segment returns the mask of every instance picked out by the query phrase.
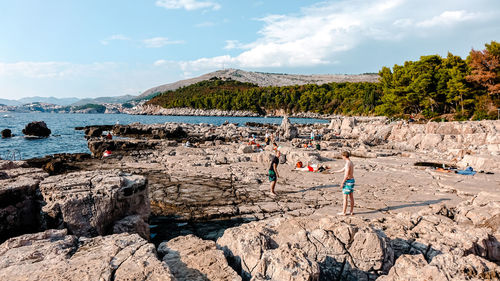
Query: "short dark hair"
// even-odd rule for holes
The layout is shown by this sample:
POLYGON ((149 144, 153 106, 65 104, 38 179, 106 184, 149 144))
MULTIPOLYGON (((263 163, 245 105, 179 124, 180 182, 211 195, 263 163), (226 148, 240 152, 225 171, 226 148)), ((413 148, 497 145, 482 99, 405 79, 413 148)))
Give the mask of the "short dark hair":
POLYGON ((350 156, 350 153, 347 151, 343 151, 341 155, 347 158, 351 157, 350 156))

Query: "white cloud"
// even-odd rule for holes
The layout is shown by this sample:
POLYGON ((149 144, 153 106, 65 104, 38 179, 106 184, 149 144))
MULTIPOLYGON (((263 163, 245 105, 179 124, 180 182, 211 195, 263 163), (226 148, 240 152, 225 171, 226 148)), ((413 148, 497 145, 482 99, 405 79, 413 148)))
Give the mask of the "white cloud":
POLYGON ((433 27, 437 26, 450 25, 461 22, 476 19, 479 15, 462 10, 456 11, 445 11, 439 15, 427 20, 422 21, 415 24, 420 27, 433 27))
POLYGON ((157 6, 162 7, 168 9, 184 9, 189 11, 193 10, 202 9, 207 9, 218 10, 222 7, 217 2, 209 1, 186 0, 157 0, 156 3, 157 6))
POLYGON ((142 41, 146 48, 159 48, 163 47, 167 45, 178 44, 182 44, 185 42, 181 40, 177 40, 173 41, 165 37, 156 37, 152 38, 146 39, 142 41))
POLYGON ((247 49, 250 47, 243 44, 237 40, 226 40, 226 44, 224 48, 225 49, 229 50, 236 49, 247 49))
POLYGON ((160 66, 165 64, 168 62, 165 60, 161 59, 156 61, 153 63, 155 66, 160 66))
MULTIPOLYGON (((255 41, 244 44, 237 40, 227 40, 224 49, 229 50, 241 49, 240 53, 234 56, 223 55, 182 62, 182 68, 186 71, 219 68, 223 65, 227 67, 254 68, 262 68, 311 67, 339 63, 342 59, 342 54, 373 41, 396 42, 417 36, 424 37, 432 35, 437 36, 443 31, 439 29, 429 31, 428 27, 440 25, 445 25, 452 29, 459 22, 478 20, 485 17, 487 11, 473 11, 477 5, 465 0, 446 0, 438 3, 434 0, 422 0, 418 2, 407 0, 343 0, 339 1, 326 1, 304 8, 298 13, 286 15, 269 15, 259 19, 264 25, 258 32, 259 37, 255 41), (433 6, 432 12, 428 7, 433 6)), ((485 2, 489 0, 479 0, 485 2)))
POLYGON ((130 38, 121 34, 115 34, 105 39, 101 40, 101 44, 106 45, 107 45, 112 41, 126 41, 131 40, 130 38))
POLYGON ((200 27, 198 28, 205 27, 211 27, 217 25, 213 22, 209 21, 204 21, 206 22, 202 22, 194 25, 196 26, 194 27, 200 27))
POLYGON ((188 72, 198 71, 202 71, 206 69, 223 68, 236 65, 239 63, 237 58, 234 58, 228 55, 223 55, 225 56, 221 56, 209 58, 202 58, 192 61, 179 62, 180 67, 184 72, 185 75, 188 72))

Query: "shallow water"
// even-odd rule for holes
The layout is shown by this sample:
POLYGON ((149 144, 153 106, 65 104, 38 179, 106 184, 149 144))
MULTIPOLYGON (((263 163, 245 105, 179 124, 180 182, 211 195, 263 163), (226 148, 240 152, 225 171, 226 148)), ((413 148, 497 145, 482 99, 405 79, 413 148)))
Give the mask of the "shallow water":
MULTIPOLYGON (((15 137, 8 139, 0 139, 0 158, 13 160, 26 159, 59 153, 90 153, 83 131, 75 131, 74 127, 93 125, 128 124, 135 122, 147 124, 173 122, 194 123, 192 124, 204 123, 220 125, 226 121, 243 125, 247 122, 251 122, 280 124, 282 119, 278 117, 272 117, 268 118, 260 117, 221 117, 199 116, 163 116, 141 115, 111 114, 63 114, 41 113, 1 113, 0 118, 0 130, 7 129, 11 130, 15 137), (40 139, 26 139, 22 133, 22 129, 31 121, 44 121, 52 132, 50 138, 40 139)), ((290 122, 299 124, 310 123, 326 123, 327 120, 300 118, 290 118, 290 122)))

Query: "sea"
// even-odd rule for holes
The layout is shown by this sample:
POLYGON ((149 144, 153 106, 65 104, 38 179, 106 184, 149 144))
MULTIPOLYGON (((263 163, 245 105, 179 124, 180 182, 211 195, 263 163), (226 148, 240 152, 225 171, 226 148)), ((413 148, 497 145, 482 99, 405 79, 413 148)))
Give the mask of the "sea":
MULTIPOLYGON (((103 125, 126 124, 137 122, 145 124, 153 124, 158 123, 173 122, 197 124, 204 123, 216 125, 220 125, 227 121, 231 123, 238 123, 241 127, 247 122, 278 124, 282 121, 282 117, 226 117, 204 116, 164 116, 142 115, 112 114, 69 114, 47 113, 0 113, 0 131, 4 129, 10 129, 15 136, 11 138, 4 139, 0 139, 0 158, 10 160, 21 160, 46 156, 61 153, 90 153, 87 145, 87 141, 84 137, 84 132, 80 130, 75 130, 75 127, 80 127, 92 125, 103 125), (40 139, 32 139, 24 138, 22 130, 26 125, 33 121, 44 121, 52 132, 51 137, 40 139)), ((304 118, 290 118, 290 122, 300 124, 327 123, 328 120, 304 118)))

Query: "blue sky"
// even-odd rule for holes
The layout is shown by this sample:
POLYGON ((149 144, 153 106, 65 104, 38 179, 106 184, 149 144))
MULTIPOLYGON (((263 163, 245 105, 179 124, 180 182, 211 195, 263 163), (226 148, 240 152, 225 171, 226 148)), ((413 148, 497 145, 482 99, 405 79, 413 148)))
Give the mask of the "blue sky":
POLYGON ((383 66, 401 64, 406 60, 416 60, 422 55, 435 54, 446 55, 448 51, 465 58, 471 48, 483 49, 485 43, 500 39, 500 0, 338 0, 332 1, 292 0, 124 0, 120 1, 112 0, 17 0, 0 2, 0 98, 16 99, 29 96, 82 97, 114 96, 128 94, 137 95, 151 87, 230 67, 253 71, 308 74, 377 72, 383 66))

